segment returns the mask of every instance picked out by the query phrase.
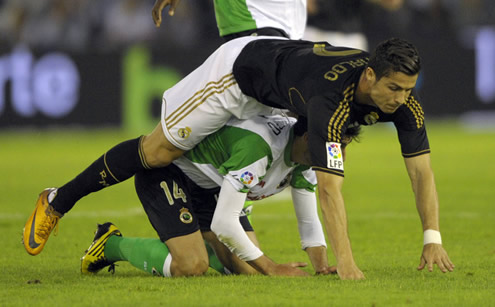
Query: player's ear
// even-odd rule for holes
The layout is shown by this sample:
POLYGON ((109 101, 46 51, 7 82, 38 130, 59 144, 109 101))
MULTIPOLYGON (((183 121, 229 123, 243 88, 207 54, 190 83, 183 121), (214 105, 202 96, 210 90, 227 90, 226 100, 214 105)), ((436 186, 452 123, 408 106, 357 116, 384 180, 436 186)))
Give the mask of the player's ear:
POLYGON ((374 70, 370 67, 366 67, 365 74, 367 80, 373 83, 376 81, 376 74, 374 70))

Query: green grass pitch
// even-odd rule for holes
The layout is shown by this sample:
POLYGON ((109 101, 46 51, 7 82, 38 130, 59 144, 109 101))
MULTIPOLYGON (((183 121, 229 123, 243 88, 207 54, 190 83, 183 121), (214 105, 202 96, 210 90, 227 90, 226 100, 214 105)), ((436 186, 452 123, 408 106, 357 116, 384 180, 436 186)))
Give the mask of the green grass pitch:
MULTIPOLYGON (((344 188, 351 240, 356 261, 367 277, 365 281, 340 281, 337 276, 314 276, 303 278, 252 276, 221 276, 211 270, 203 277, 169 279, 149 276, 126 263, 117 266, 115 276, 103 271, 95 276, 82 276, 79 271, 80 257, 91 242, 96 223, 110 221, 116 224, 126 236, 156 237, 135 194, 132 180, 91 195, 82 200, 61 220, 58 236, 51 236, 43 252, 35 257, 28 255, 21 244, 22 229, 33 208, 39 192, 45 187, 58 186, 69 180, 111 146, 135 136, 109 130, 42 132, 0 132, 0 228, 1 232, 0 267, 0 306, 151 306, 158 305, 181 306, 464 306, 495 306, 495 158, 495 133, 468 130, 452 122, 432 122, 428 123, 433 165, 440 202, 440 223, 444 245, 456 267, 453 273, 443 274, 436 268, 434 272, 417 271, 422 244, 422 231, 409 181, 393 128, 383 125, 365 129, 360 143, 349 145, 344 188)), ((264 200, 254 207, 253 223, 264 252, 277 262, 308 261, 305 253, 300 250, 296 222, 291 203, 282 198, 264 200)), ((329 262, 336 262, 330 252, 329 262)), ((308 266, 307 271, 313 275, 313 269, 308 266)))

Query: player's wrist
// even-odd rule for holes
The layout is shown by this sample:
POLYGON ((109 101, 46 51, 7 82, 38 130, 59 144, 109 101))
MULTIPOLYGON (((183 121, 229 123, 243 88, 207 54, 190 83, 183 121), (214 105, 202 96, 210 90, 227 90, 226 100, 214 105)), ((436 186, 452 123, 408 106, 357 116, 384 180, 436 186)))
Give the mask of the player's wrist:
POLYGON ((424 239, 423 241, 424 245, 431 244, 442 244, 441 235, 439 231, 430 229, 428 229, 424 231, 424 239))
POLYGON ((247 262, 259 272, 265 275, 272 275, 276 270, 277 264, 265 255, 263 255, 255 259, 247 261, 247 262))

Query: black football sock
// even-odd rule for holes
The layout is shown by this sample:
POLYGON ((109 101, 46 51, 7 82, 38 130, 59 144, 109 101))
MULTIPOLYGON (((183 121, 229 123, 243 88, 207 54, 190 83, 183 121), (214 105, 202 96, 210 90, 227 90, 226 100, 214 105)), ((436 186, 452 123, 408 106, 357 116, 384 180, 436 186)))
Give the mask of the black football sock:
POLYGON ((55 199, 50 203, 58 213, 64 214, 70 210, 78 200, 87 195, 107 187, 126 180, 139 171, 150 168, 145 161, 142 146, 143 135, 141 137, 123 142, 112 148, 102 156, 95 161, 86 169, 76 177, 58 189, 55 199))

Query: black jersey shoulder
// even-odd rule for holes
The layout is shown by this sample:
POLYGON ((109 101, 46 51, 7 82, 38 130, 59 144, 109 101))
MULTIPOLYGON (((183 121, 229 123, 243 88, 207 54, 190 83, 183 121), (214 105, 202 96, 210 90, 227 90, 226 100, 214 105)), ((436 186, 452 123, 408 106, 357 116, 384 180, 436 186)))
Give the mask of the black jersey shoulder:
POLYGON ((270 106, 286 108, 305 116, 306 109, 305 104, 315 96, 335 96, 329 93, 342 94, 353 82, 357 82, 358 77, 368 62, 368 53, 362 50, 332 46, 325 42, 316 42, 287 40, 259 39, 246 45, 234 63, 233 71, 235 78, 244 94, 255 98, 262 103, 270 106))

